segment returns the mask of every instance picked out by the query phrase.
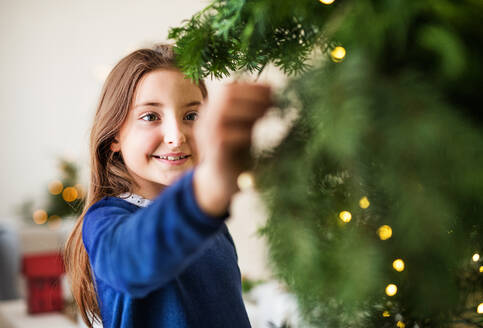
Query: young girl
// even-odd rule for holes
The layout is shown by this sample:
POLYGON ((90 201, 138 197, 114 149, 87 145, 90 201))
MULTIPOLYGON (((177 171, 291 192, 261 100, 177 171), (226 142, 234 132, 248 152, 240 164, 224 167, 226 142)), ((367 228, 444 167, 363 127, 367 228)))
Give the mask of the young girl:
POLYGON ((203 80, 195 85, 176 68, 172 47, 162 44, 154 49, 137 50, 125 57, 113 68, 104 85, 91 133, 91 179, 85 207, 66 245, 65 254, 66 266, 71 279, 73 294, 85 322, 91 327, 95 321, 102 321, 103 327, 250 327, 241 292, 241 278, 234 244, 225 224, 231 197, 237 191, 236 178, 246 168, 253 124, 270 107, 270 89, 266 86, 243 83, 225 86, 218 96, 207 104, 207 92, 203 80))

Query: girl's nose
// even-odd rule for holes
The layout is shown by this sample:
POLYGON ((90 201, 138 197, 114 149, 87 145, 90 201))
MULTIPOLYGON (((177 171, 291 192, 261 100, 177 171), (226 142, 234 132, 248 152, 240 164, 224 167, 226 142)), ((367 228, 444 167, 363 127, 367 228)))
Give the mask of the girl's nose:
POLYGON ((180 145, 186 141, 186 138, 184 133, 181 128, 180 123, 175 120, 169 122, 168 121, 164 130, 164 142, 171 145, 176 146, 180 145))

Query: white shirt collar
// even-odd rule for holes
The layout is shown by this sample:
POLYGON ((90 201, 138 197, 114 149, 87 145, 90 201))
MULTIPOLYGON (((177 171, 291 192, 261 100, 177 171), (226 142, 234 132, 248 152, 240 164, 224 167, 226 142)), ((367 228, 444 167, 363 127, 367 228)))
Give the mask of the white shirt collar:
POLYGON ((140 207, 145 207, 152 203, 152 200, 146 199, 139 195, 130 193, 124 193, 117 196, 117 197, 122 199, 130 203, 140 207))

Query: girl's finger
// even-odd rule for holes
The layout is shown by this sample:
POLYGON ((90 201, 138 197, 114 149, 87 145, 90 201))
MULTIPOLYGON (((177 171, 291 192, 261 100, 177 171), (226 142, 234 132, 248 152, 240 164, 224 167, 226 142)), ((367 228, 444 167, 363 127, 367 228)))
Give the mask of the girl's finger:
POLYGON ((237 84, 231 84, 227 86, 227 90, 232 93, 238 97, 243 98, 248 98, 257 99, 264 102, 271 99, 271 89, 269 85, 258 84, 248 83, 239 83, 237 84))
POLYGON ((230 113, 229 115, 225 115, 219 118, 219 121, 221 125, 231 124, 235 124, 239 122, 243 125, 253 125, 259 118, 263 116, 263 113, 246 113, 240 112, 242 113, 230 113))
POLYGON ((251 131, 254 125, 255 121, 250 119, 251 120, 235 119, 225 118, 221 123, 221 129, 222 133, 230 133, 230 131, 238 130, 240 131, 244 131, 247 133, 251 133, 251 131))
POLYGON ((235 103, 239 101, 248 101, 254 103, 258 103, 259 105, 269 107, 273 105, 273 101, 271 97, 271 91, 269 87, 249 84, 244 84, 242 85, 231 85, 227 86, 222 90, 221 94, 227 103, 235 103))
POLYGON ((230 148, 249 147, 251 143, 251 134, 249 131, 248 133, 246 129, 233 129, 228 133, 226 133, 223 137, 222 144, 224 148, 225 148, 228 152, 230 148))

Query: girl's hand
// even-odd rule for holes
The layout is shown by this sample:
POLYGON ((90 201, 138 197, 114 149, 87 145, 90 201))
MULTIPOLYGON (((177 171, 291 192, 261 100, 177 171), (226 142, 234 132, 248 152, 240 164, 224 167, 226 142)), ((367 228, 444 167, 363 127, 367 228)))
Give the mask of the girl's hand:
POLYGON ((200 112, 200 118, 194 128, 194 134, 201 161, 194 174, 194 183, 195 195, 200 206, 205 212, 214 216, 223 214, 228 208, 231 198, 238 190, 236 182, 238 175, 249 167, 250 161, 250 151, 252 131, 254 124, 267 110, 272 104, 270 87, 265 85, 246 83, 235 83, 223 87, 206 105, 200 112))

